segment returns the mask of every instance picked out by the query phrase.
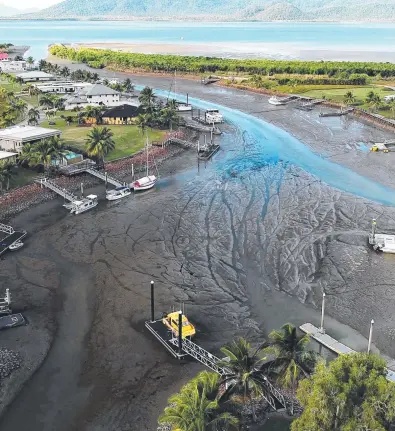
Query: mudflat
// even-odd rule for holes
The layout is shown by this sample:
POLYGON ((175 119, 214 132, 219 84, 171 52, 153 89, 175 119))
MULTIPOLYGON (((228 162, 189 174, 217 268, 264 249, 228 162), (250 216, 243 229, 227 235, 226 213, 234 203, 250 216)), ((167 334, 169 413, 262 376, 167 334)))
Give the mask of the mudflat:
MULTIPOLYGON (((11 221, 12 225, 24 227, 30 234, 26 247, 2 260, 1 278, 25 310, 30 325, 5 332, 9 346, 32 358, 31 371, 40 364, 46 349, 50 352, 2 417, 0 427, 4 431, 28 428, 33 431, 66 430, 153 430, 169 395, 203 367, 193 362, 178 363, 164 349, 144 328, 144 321, 149 318, 149 288, 151 279, 155 281, 158 316, 181 302, 185 303, 187 316, 198 328, 197 342, 214 353, 237 334, 247 335, 253 341, 262 341, 269 331, 289 321, 297 325, 307 322, 319 324, 319 308, 323 290, 327 295, 327 331, 355 349, 365 349, 371 317, 375 319, 374 346, 389 355, 395 356, 393 339, 395 295, 393 258, 376 254, 368 249, 366 240, 371 218, 376 217, 387 232, 395 231, 395 209, 331 187, 299 166, 276 160, 255 158, 258 144, 247 130, 238 130, 238 124, 229 124, 219 142, 223 148, 212 163, 196 165, 196 155, 191 152, 167 162, 157 189, 111 205, 103 202, 95 209, 79 216, 67 215, 59 199, 28 210, 11 221)), ((383 185, 392 188, 393 169, 392 154, 380 155, 365 152, 361 144, 388 139, 392 134, 348 117, 320 119, 318 110, 306 112, 287 107, 281 109, 270 107, 265 96, 219 87, 208 87, 186 80, 178 80, 178 92, 250 113, 286 130, 317 153, 383 185)), ((170 88, 171 78, 131 77, 137 83, 164 89, 170 88)), ((21 369, 12 375, 13 381, 27 377, 21 369)), ((126 77, 122 74, 103 71, 102 75, 126 77)), ((94 190, 103 198, 104 186, 94 190)))

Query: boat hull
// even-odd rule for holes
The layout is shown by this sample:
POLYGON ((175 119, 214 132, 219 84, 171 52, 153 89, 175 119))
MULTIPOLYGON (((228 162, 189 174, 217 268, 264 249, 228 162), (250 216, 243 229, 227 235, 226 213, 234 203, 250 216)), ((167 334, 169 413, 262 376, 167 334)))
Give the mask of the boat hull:
POLYGON ((107 195, 106 198, 107 200, 112 201, 119 200, 132 194, 131 193, 130 191, 129 193, 127 193, 120 195, 115 195, 117 196, 111 195, 107 195))
POLYGON ((89 207, 73 210, 71 210, 71 213, 77 214, 75 215, 81 214, 92 209, 98 205, 98 203, 94 204, 89 206, 89 207))
POLYGON ((135 192, 140 191, 148 190, 153 188, 156 184, 157 183, 157 179, 154 175, 150 177, 145 177, 130 184, 130 188, 132 188, 135 192))

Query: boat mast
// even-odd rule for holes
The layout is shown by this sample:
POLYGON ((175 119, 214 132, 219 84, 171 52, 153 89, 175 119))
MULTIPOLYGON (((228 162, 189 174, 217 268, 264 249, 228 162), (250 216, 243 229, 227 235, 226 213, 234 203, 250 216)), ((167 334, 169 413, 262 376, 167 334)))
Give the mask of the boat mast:
POLYGON ((149 168, 149 160, 148 143, 148 135, 147 133, 146 142, 146 151, 147 155, 146 166, 146 175, 148 178, 149 168))

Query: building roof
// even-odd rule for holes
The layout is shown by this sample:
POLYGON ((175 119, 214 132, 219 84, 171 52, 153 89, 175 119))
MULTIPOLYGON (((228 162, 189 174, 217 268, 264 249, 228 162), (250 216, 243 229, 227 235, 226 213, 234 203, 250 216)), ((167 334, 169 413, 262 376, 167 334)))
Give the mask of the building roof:
POLYGON ((59 135, 61 134, 61 131, 56 129, 49 129, 41 127, 31 126, 14 126, 4 129, 0 129, 0 139, 7 139, 16 140, 24 142, 28 142, 32 140, 41 139, 48 137, 59 135))
POLYGON ((121 118, 125 117, 130 118, 135 117, 141 112, 141 108, 127 104, 122 104, 124 105, 117 106, 106 111, 104 113, 102 116, 104 118, 121 118))
POLYGON ((53 78, 53 75, 47 73, 42 71, 31 71, 29 72, 25 72, 17 75, 17 77, 19 77, 23 79, 30 78, 53 78))
POLYGON ((93 86, 88 89, 87 90, 85 94, 88 96, 96 96, 105 95, 118 94, 120 93, 102 84, 94 84, 93 86))
POLYGON ((18 154, 18 153, 3 151, 0 150, 0 160, 3 160, 9 158, 13 156, 17 156, 18 154))

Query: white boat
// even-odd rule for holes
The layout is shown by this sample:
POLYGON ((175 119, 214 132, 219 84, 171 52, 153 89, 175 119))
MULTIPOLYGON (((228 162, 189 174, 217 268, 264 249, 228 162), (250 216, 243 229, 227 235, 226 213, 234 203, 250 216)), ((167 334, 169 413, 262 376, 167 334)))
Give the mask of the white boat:
POLYGON ((123 198, 124 197, 131 195, 131 191, 130 187, 126 186, 120 186, 115 189, 107 191, 106 194, 106 199, 110 201, 118 200, 123 198))
POLYGON ((146 176, 138 179, 130 184, 129 187, 133 189, 135 191, 142 191, 150 189, 154 187, 157 181, 157 177, 154 175, 149 175, 149 154, 148 141, 148 137, 147 135, 146 150, 147 159, 146 162, 146 176))
POLYGON ((269 98, 268 102, 270 103, 268 104, 277 105, 285 105, 285 101, 284 103, 280 98, 279 100, 276 96, 272 96, 274 97, 269 98))
POLYGON ((67 207, 71 210, 70 212, 75 214, 77 215, 87 211, 97 206, 98 204, 98 199, 96 195, 88 195, 87 197, 80 200, 77 200, 70 203, 72 204, 67 204, 67 207))
POLYGON ((9 246, 9 250, 11 251, 15 251, 23 247, 24 244, 20 241, 17 241, 15 242, 9 246))
POLYGON ((191 105, 187 103, 178 103, 177 106, 176 110, 179 112, 185 112, 192 111, 192 105, 191 105))
POLYGON ((207 110, 205 113, 205 119, 206 123, 212 124, 221 123, 224 121, 223 118, 222 114, 217 109, 213 109, 211 110, 207 110))
POLYGON ((157 177, 154 175, 149 176, 143 177, 135 181, 130 185, 134 190, 135 191, 141 191, 150 189, 154 187, 157 181, 157 177))

